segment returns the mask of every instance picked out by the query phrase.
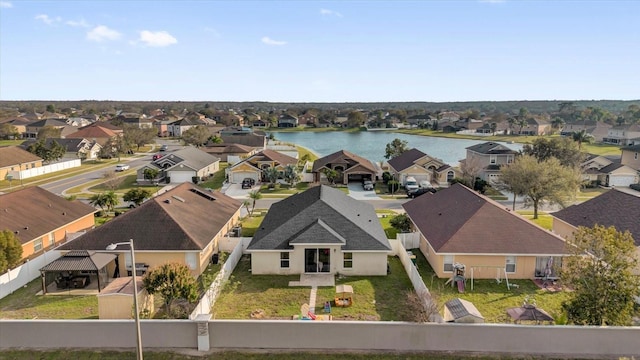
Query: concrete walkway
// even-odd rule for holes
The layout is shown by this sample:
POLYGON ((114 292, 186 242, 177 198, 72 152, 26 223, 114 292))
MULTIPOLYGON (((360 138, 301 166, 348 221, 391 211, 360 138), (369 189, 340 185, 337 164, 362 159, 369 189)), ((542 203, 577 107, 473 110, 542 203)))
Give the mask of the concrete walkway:
POLYGON ((332 274, 300 274, 300 281, 290 281, 288 285, 291 287, 302 286, 302 287, 309 286, 313 287, 322 286, 335 286, 335 276, 332 274))
POLYGON ((376 193, 375 191, 368 190, 364 190, 361 183, 352 182, 348 184, 349 196, 357 200, 382 200, 376 193))

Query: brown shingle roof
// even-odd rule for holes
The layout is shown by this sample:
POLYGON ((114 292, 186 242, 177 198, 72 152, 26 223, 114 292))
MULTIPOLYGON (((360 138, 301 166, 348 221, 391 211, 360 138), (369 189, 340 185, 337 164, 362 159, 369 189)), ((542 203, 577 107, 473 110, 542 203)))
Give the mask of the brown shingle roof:
POLYGON ((223 228, 231 218, 240 209, 241 202, 218 192, 210 192, 190 183, 183 183, 175 188, 149 200, 140 206, 116 218, 64 245, 59 249, 66 250, 104 250, 110 243, 123 242, 134 239, 136 250, 145 251, 195 251, 204 249, 223 228))
POLYGON ((312 171, 315 172, 319 171, 320 169, 328 164, 339 163, 346 163, 350 166, 344 170, 346 171, 350 168, 359 165, 374 173, 377 171, 376 168, 371 161, 362 157, 345 150, 341 150, 316 160, 314 162, 312 171))
POLYGON ((81 218, 94 213, 96 209, 79 201, 69 201, 37 186, 29 187, 6 194, 0 195, 0 229, 7 229, 15 233, 22 244, 32 241, 81 218))
POLYGON ((426 194, 404 204, 403 207, 408 215, 436 252, 440 253, 463 254, 559 255, 565 253, 565 243, 563 239, 510 211, 499 204, 475 192, 460 184, 455 184, 434 194, 426 194))
POLYGON ((582 203, 568 207, 552 214, 554 217, 564 221, 576 227, 580 226, 591 227, 597 224, 605 227, 613 226, 619 231, 629 231, 634 238, 635 246, 640 246, 640 196, 633 195, 614 189, 582 203))
POLYGON ((84 138, 88 139, 99 138, 111 138, 117 135, 115 132, 105 127, 97 126, 88 126, 66 136, 68 138, 84 138))
POLYGON ((28 163, 36 161, 41 161, 43 160, 39 157, 17 146, 8 146, 6 147, 0 147, 0 168, 17 165, 23 163, 28 163))
POLYGON ((413 165, 415 161, 427 155, 420 150, 413 148, 398 156, 393 158, 388 161, 388 163, 392 168, 398 172, 408 168, 413 165))

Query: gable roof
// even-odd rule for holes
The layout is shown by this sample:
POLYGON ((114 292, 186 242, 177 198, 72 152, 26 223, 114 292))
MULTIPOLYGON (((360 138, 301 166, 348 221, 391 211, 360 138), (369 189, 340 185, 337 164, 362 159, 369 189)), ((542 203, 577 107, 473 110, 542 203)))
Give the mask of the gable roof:
POLYGON ((346 251, 354 250, 377 251, 389 251, 391 248, 372 205, 351 198, 341 191, 327 186, 322 185, 314 187, 273 204, 248 247, 249 250, 285 250, 292 249, 292 243, 334 243, 343 244, 342 249, 346 251))
POLYGON ((122 128, 105 121, 101 121, 99 122, 95 122, 86 126, 78 128, 81 130, 89 128, 101 128, 108 129, 114 132, 115 133, 123 132, 122 128))
POLYGON ((266 136, 260 134, 254 133, 236 134, 238 133, 231 134, 227 134, 221 133, 220 137, 224 143, 231 143, 240 144, 248 146, 255 147, 264 148, 266 144, 266 136))
POLYGON ((328 164, 341 163, 346 163, 350 165, 345 171, 352 167, 359 165, 372 172, 377 172, 376 168, 371 161, 362 157, 352 153, 346 150, 341 150, 328 155, 314 161, 312 172, 316 172, 328 164))
POLYGON ((162 157, 153 163, 175 159, 175 164, 170 169, 174 166, 178 166, 180 164, 196 170, 202 169, 220 160, 219 158, 192 146, 189 146, 162 157), (181 162, 176 160, 181 159, 181 162))
POLYGON ((428 193, 402 205, 405 211, 436 252, 441 253, 463 254, 556 255, 565 253, 565 243, 563 239, 516 214, 490 199, 458 183, 433 194, 428 193))
POLYGON ((515 154, 518 152, 511 149, 501 144, 493 142, 486 142, 484 143, 478 144, 465 148, 468 150, 479 153, 484 154, 515 154))
POLYGON ((88 139, 101 138, 111 138, 117 136, 116 132, 112 130, 102 126, 92 126, 93 124, 86 127, 82 128, 75 132, 66 136, 68 138, 84 138, 88 139))
POLYGON ((289 165, 296 165, 298 160, 295 158, 279 152, 277 151, 267 149, 252 155, 248 158, 233 165, 231 169, 246 163, 253 165, 257 162, 262 161, 272 161, 284 166, 289 165))
POLYGON ((570 206, 551 215, 575 227, 581 226, 588 227, 592 227, 597 224, 608 227, 613 226, 619 231, 630 231, 634 239, 636 246, 640 246, 640 196, 633 195, 616 189, 612 189, 598 196, 579 204, 570 206))
POLYGON ((24 244, 80 219, 97 211, 95 208, 79 201, 70 201, 37 186, 32 186, 12 192, 0 195, 0 229, 13 231, 22 244, 24 244))
POLYGON ((393 169, 399 172, 413 165, 415 161, 427 155, 416 148, 413 148, 389 160, 388 163, 393 169))
POLYGON ((43 159, 17 146, 8 146, 4 147, 0 147, 0 168, 16 165, 23 163, 28 163, 36 161, 42 161, 43 159))
POLYGON ((136 251, 202 251, 224 227, 231 218, 240 208, 241 202, 216 191, 210 192, 190 183, 184 183, 145 202, 139 207, 125 213, 73 240, 61 246, 60 250, 105 250, 108 245, 112 243, 134 240, 136 251))
POLYGON ((52 126, 58 128, 66 127, 68 125, 63 121, 61 121, 56 119, 48 118, 50 119, 45 119, 34 122, 27 125, 27 126, 32 127, 40 128, 46 126, 52 126))

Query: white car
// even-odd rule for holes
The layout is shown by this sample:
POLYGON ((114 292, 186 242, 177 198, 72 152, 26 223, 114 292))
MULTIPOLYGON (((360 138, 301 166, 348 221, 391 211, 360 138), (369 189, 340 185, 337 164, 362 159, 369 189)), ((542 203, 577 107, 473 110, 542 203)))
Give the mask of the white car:
POLYGON ((129 169, 130 167, 129 165, 125 164, 117 164, 115 170, 117 172, 121 172, 129 169))

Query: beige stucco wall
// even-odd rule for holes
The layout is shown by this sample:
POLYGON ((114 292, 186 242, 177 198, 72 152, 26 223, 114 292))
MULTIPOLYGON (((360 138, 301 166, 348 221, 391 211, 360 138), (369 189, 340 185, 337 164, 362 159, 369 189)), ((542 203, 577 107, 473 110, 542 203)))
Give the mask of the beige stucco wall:
POLYGON ((636 170, 640 171, 640 151, 636 151, 624 150, 622 152, 621 160, 621 164, 628 166, 636 170))
MULTIPOLYGON (((26 162, 21 164, 17 164, 5 167, 0 167, 0 180, 6 180, 6 176, 9 171, 15 171, 26 170, 37 167, 43 167, 43 160, 35 160, 37 161, 26 162)), ((15 186, 20 184, 20 179, 12 179, 12 185, 15 186)))
MULTIPOLYGON (((98 295, 99 319, 133 319, 133 297, 129 294, 107 294, 105 295, 98 295)), ((148 294, 145 289, 138 294, 138 303, 140 311, 144 309, 152 313, 154 312, 154 307, 153 296, 148 294)))
POLYGON ((53 231, 54 244, 51 244, 49 234, 51 233, 44 234, 43 236, 33 239, 22 245, 23 250, 22 259, 26 259, 30 256, 35 254, 34 248, 36 240, 42 239, 42 250, 50 248, 55 245, 59 244, 65 240, 67 232, 77 232, 91 228, 95 225, 94 213, 87 215, 53 231))

